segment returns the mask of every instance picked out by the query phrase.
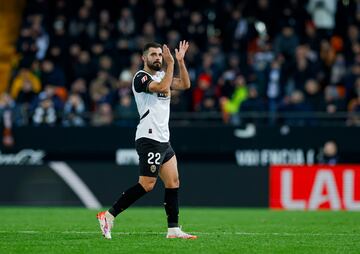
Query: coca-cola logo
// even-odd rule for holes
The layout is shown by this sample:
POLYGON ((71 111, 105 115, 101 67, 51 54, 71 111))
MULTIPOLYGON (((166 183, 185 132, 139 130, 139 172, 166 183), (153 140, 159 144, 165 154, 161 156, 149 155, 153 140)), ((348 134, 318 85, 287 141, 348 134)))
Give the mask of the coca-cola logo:
POLYGON ((43 159, 45 156, 45 151, 42 150, 24 149, 22 150, 21 150, 17 153, 5 154, 0 151, 0 165, 42 165, 43 163, 43 159))

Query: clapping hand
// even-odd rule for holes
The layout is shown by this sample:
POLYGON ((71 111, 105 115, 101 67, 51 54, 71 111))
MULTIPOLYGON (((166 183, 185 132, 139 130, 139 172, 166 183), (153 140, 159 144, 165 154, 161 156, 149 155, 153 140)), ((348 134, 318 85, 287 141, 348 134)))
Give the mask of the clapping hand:
POLYGON ((174 62, 173 56, 171 54, 170 50, 167 46, 167 45, 164 44, 163 47, 163 58, 166 63, 166 64, 170 65, 168 64, 173 64, 174 62))
POLYGON ((189 47, 189 42, 188 42, 184 40, 179 42, 179 48, 177 49, 175 49, 175 53, 177 61, 182 61, 184 58, 186 52, 189 47))

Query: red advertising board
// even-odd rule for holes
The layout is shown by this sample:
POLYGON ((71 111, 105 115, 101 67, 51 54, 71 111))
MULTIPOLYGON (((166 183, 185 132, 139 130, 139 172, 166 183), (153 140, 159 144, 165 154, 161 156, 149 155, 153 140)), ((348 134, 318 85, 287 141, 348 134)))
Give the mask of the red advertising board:
POLYGON ((356 165, 347 165, 329 166, 325 165, 305 166, 279 165, 270 167, 270 184, 269 199, 270 208, 274 209, 297 210, 316 210, 320 209, 343 210, 360 210, 360 166, 356 165))

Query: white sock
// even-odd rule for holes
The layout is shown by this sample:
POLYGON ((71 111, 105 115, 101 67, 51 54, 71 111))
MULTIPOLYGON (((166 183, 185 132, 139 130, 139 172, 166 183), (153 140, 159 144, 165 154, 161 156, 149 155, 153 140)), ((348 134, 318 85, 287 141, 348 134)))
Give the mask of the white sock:
POLYGON ((174 227, 172 228, 168 228, 168 233, 173 234, 174 234, 180 231, 180 228, 178 227, 174 227))

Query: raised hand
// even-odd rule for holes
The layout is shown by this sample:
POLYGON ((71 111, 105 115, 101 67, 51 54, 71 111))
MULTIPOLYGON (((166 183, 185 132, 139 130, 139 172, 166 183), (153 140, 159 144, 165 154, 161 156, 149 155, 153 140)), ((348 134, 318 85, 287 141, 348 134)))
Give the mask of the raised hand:
POLYGON ((184 41, 180 41, 179 45, 179 49, 175 49, 175 52, 176 58, 178 61, 182 61, 184 58, 186 52, 189 47, 189 43, 187 41, 183 40, 184 41))
POLYGON ((167 65, 168 64, 172 64, 174 63, 174 59, 172 55, 171 54, 170 50, 165 43, 163 46, 163 58, 167 65))

